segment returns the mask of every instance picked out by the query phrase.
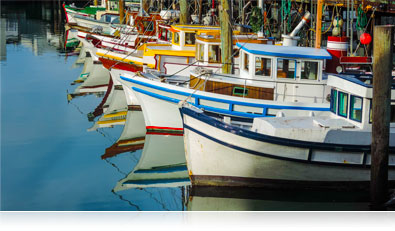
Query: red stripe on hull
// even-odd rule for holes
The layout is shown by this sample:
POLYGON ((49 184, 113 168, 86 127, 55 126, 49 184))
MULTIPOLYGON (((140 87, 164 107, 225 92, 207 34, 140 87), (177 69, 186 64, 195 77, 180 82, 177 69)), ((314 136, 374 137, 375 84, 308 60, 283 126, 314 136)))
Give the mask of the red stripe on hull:
POLYGON ((146 129, 149 130, 170 130, 179 131, 183 131, 183 128, 166 127, 153 126, 146 126, 146 129))

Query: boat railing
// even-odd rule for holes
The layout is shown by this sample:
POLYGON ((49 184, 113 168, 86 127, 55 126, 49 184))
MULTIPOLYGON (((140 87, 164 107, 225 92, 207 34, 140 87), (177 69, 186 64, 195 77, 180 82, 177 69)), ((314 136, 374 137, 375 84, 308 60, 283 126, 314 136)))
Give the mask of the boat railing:
POLYGON ((230 74, 214 73, 216 74, 211 74, 217 76, 239 80, 246 83, 248 82, 249 83, 257 82, 262 83, 278 83, 295 84, 314 85, 325 85, 326 83, 326 81, 319 81, 321 82, 316 81, 312 82, 313 81, 303 81, 305 80, 299 81, 300 82, 290 80, 290 81, 276 79, 272 78, 268 79, 246 78, 235 76, 230 74))

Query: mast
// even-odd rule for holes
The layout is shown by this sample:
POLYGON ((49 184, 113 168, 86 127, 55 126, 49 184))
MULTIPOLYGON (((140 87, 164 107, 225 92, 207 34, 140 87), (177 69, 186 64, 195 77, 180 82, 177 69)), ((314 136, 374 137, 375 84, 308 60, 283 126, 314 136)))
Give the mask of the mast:
POLYGON ((119 0, 119 5, 118 9, 119 9, 120 20, 120 24, 125 24, 125 19, 124 8, 125 4, 124 0, 119 0))
MULTIPOLYGON (((264 11, 263 10, 264 0, 258 0, 258 6, 261 10, 261 11, 262 16, 264 11)), ((263 37, 264 32, 263 29, 263 24, 261 28, 258 32, 258 37, 263 37)))
POLYGON ((180 24, 185 25, 189 24, 190 19, 189 21, 188 7, 187 0, 181 0, 179 1, 180 9, 180 24))
POLYGON ((321 46, 321 39, 322 21, 322 11, 323 1, 325 0, 318 0, 317 5, 317 12, 316 29, 316 35, 315 44, 315 48, 320 48, 321 46))
POLYGON ((231 16, 229 0, 221 0, 221 4, 219 8, 220 23, 221 35, 221 55, 222 69, 222 73, 226 74, 230 74, 232 73, 233 65, 232 50, 233 52, 232 30, 231 25, 232 20, 231 16))

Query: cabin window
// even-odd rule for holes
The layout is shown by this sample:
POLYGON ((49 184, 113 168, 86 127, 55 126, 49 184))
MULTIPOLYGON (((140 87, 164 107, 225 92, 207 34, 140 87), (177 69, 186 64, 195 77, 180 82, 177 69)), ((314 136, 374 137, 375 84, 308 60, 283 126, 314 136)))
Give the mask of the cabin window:
POLYGON ((143 21, 144 30, 147 31, 153 31, 154 29, 154 23, 151 21, 143 21))
POLYGON ((255 60, 255 75, 266 76, 270 77, 271 75, 271 60, 270 58, 256 57, 255 60))
POLYGON ((197 49, 196 56, 196 60, 200 61, 204 61, 204 46, 205 48, 204 44, 197 43, 197 49))
POLYGON ((174 32, 174 41, 173 39, 174 44, 179 45, 180 41, 180 33, 178 32, 174 32))
POLYGON ((390 124, 391 123, 395 122, 395 104, 391 104, 390 120, 390 124))
POLYGON ((277 64, 277 78, 284 78, 291 79, 295 79, 296 75, 296 60, 284 59, 278 59, 277 64))
POLYGON ((369 123, 372 123, 372 102, 374 101, 370 100, 370 104, 369 117, 369 123))
POLYGON ((239 56, 239 49, 233 49, 233 50, 232 54, 234 58, 238 58, 239 56))
POLYGON ((185 44, 188 45, 195 45, 195 33, 185 33, 185 44))
POLYGON ((348 94, 343 92, 339 92, 338 97, 338 115, 342 116, 347 118, 348 100, 348 94))
POLYGON ((303 61, 301 64, 301 79, 313 80, 317 80, 318 78, 318 62, 307 61, 303 61))
POLYGON ((160 38, 161 40, 165 40, 166 42, 167 38, 167 30, 163 28, 160 28, 160 32, 159 35, 160 33, 160 38))
POLYGON ((209 45, 208 61, 211 63, 221 63, 221 52, 220 45, 209 45))
POLYGON ((241 87, 234 87, 233 90, 233 95, 240 96, 247 96, 248 94, 248 89, 241 87))
POLYGON ((332 88, 331 93, 330 108, 331 112, 336 113, 337 105, 337 90, 333 89, 332 88))
POLYGON ((249 55, 246 53, 244 53, 244 70, 248 71, 249 69, 249 55))
POLYGON ((356 97, 358 96, 351 95, 350 100, 350 119, 360 122, 362 121, 362 103, 363 101, 361 97, 356 97))
POLYGON ((167 32, 167 41, 170 41, 171 43, 172 39, 172 32, 168 30, 166 30, 167 32))

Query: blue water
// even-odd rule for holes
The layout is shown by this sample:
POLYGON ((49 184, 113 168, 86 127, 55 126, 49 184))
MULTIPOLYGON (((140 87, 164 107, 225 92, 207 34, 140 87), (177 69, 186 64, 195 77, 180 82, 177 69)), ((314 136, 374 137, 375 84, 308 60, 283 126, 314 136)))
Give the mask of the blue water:
POLYGON ((5 25, 7 37, 6 52, 2 51, 1 72, 1 210, 183 210, 180 188, 153 188, 141 190, 132 189, 115 193, 111 192, 117 182, 133 169, 140 157, 141 151, 119 155, 106 161, 100 157, 108 147, 112 145, 122 133, 123 125, 91 132, 86 132, 94 123, 88 121, 87 114, 95 109, 103 98, 92 95, 75 98, 68 104, 66 91, 71 92, 77 87, 69 84, 81 74, 82 66, 72 69, 77 56, 67 56, 59 50, 59 43, 49 44, 48 38, 64 38, 64 29, 63 20, 56 21, 58 12, 49 4, 33 4, 16 8, 8 5, 2 6, 2 26, 5 25), (33 7, 37 9, 35 14, 30 15, 29 10, 33 7), (12 36, 12 30, 17 30, 17 36, 12 36), (58 31, 53 29, 58 22, 58 31))

